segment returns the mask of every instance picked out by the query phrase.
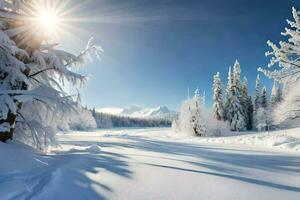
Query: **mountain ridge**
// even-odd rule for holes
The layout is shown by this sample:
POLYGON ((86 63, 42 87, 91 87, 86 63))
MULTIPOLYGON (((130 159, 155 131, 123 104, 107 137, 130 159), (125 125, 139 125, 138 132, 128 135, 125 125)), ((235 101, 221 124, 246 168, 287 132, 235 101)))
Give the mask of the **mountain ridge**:
POLYGON ((151 108, 144 107, 140 106, 131 106, 128 108, 110 107, 106 107, 98 109, 96 110, 99 112, 116 115, 131 117, 140 118, 161 118, 174 119, 177 117, 178 113, 175 111, 170 110, 167 106, 162 106, 151 108))

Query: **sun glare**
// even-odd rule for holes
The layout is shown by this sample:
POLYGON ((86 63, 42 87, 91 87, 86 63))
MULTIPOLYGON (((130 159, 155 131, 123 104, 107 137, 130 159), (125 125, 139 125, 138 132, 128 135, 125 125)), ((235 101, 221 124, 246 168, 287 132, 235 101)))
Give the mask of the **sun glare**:
POLYGON ((86 22, 88 20, 81 14, 79 18, 77 14, 78 14, 81 8, 87 1, 82 1, 80 4, 76 3, 72 0, 32 0, 30 1, 25 1, 29 3, 24 5, 22 12, 24 15, 24 23, 22 27, 17 27, 19 28, 13 31, 25 33, 20 42, 25 44, 32 38, 36 38, 36 40, 43 40, 43 42, 50 43, 54 42, 58 43, 62 42, 66 38, 72 38, 72 40, 80 41, 81 43, 81 38, 77 37, 77 34, 81 32, 85 32, 85 30, 79 29, 77 27, 78 24, 86 22))
POLYGON ((41 10, 37 17, 38 24, 41 26, 41 30, 47 34, 50 34, 56 31, 59 27, 60 20, 56 13, 54 11, 48 10, 41 10))

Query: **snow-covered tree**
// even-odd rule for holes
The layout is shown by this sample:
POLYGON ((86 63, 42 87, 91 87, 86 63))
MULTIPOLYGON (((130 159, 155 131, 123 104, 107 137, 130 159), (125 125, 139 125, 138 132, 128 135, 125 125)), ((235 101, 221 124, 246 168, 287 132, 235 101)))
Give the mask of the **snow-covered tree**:
POLYGON ((234 66, 233 75, 234 73, 234 82, 236 94, 238 94, 238 96, 241 92, 241 83, 240 78, 241 74, 241 70, 239 62, 236 59, 234 66))
POLYGON ((66 113, 65 118, 66 116, 68 125, 67 130, 88 130, 97 128, 97 126, 95 118, 93 116, 91 111, 86 108, 82 107, 81 104, 78 104, 76 108, 75 106, 75 110, 72 110, 68 112, 70 113, 66 113))
POLYGON ((299 82, 295 84, 295 87, 291 88, 287 94, 286 94, 282 100, 274 110, 273 117, 274 124, 278 126, 289 127, 298 127, 300 123, 300 96, 299 92, 300 82, 299 82))
POLYGON ((266 86, 265 86, 262 88, 261 97, 260 103, 261 107, 266 108, 268 108, 268 98, 266 86))
POLYGON ((257 112, 261 106, 261 104, 260 99, 261 101, 260 94, 260 77, 261 76, 257 75, 255 85, 254 104, 253 102, 253 127, 257 127, 257 121, 258 123, 257 115, 258 117, 257 112))
POLYGON ((246 130, 247 124, 245 109, 243 104, 241 91, 240 74, 241 72, 239 63, 236 60, 234 67, 233 73, 231 73, 231 69, 229 69, 228 80, 227 90, 226 103, 226 118, 229 124, 230 129, 233 131, 241 131, 246 130))
POLYGON ((268 110, 262 107, 261 107, 257 110, 256 115, 256 127, 258 131, 265 131, 269 130, 270 124, 270 120, 271 120, 269 115, 268 110))
POLYGON ((282 102, 283 98, 283 94, 282 89, 279 85, 279 87, 277 87, 277 93, 276 91, 277 97, 276 95, 276 100, 278 103, 282 102))
POLYGON ((274 82, 272 87, 270 99, 270 107, 273 109, 275 109, 278 104, 282 101, 282 92, 280 87, 278 86, 277 86, 276 82, 274 82))
POLYGON ((277 81, 277 82, 284 83, 288 88, 293 86, 300 78, 300 23, 300 12, 293 7, 292 10, 294 21, 287 20, 288 25, 291 27, 285 28, 285 32, 282 33, 282 35, 288 37, 287 41, 280 41, 278 46, 270 41, 268 41, 268 45, 272 48, 272 51, 267 52, 265 56, 271 56, 270 62, 268 66, 271 67, 277 64, 279 65, 280 69, 271 71, 260 68, 259 67, 259 71, 261 71, 267 76, 277 81))
MULTIPOLYGON (((58 49, 56 44, 46 44, 47 39, 46 35, 41 32, 37 32, 32 26, 26 26, 33 21, 28 22, 27 19, 31 18, 32 7, 27 5, 29 1, 24 0, 20 1, 16 1, 2 0, 0 4, 2 6, 0 22, 1 22, 0 39, 0 141, 6 141, 13 138, 14 132, 21 137, 18 138, 26 137, 32 144, 41 148, 47 146, 56 131, 53 125, 53 120, 57 119, 56 114, 67 110, 76 108, 76 103, 73 98, 64 92, 62 86, 66 81, 74 85, 78 85, 85 82, 86 77, 72 71, 72 67, 85 63, 86 58, 95 52, 98 57, 103 50, 99 47, 92 44, 92 40, 89 41, 85 49, 77 55, 58 49), (30 27, 25 32, 17 31, 19 27, 25 28, 30 27), (45 117, 49 118, 46 122, 45 117)), ((33 1, 33 3, 38 3, 38 1, 33 1)))
POLYGON ((191 100, 190 109, 191 107, 191 115, 192 115, 191 119, 193 131, 196 136, 204 136, 207 129, 205 123, 204 116, 203 118, 204 111, 203 109, 205 101, 205 96, 201 97, 199 89, 196 89, 194 97, 191 100))
POLYGON ((276 97, 276 101, 277 103, 281 103, 283 100, 283 92, 281 87, 279 85, 277 88, 276 97))
POLYGON ((268 98, 267 91, 266 87, 264 86, 262 89, 262 91, 260 99, 260 106, 257 111, 256 114, 256 128, 260 131, 265 131, 270 129, 271 123, 271 114, 270 114, 268 98))
POLYGON ((236 95, 233 95, 229 100, 229 105, 230 105, 227 111, 227 117, 230 128, 233 131, 241 131, 246 130, 246 126, 247 126, 245 118, 245 114, 243 111, 243 106, 240 101, 236 95))
POLYGON ((270 105, 273 109, 275 107, 277 103, 278 103, 276 99, 277 95, 277 91, 278 91, 277 89, 276 82, 274 81, 271 92, 270 101, 270 105))
POLYGON ((198 89, 197 89, 193 98, 189 98, 182 103, 178 120, 173 123, 173 127, 178 131, 189 134, 189 135, 204 136, 206 135, 207 131, 206 123, 205 118, 204 101, 204 97, 200 95, 200 93, 198 89))
POLYGON ((220 121, 220 120, 224 120, 224 112, 222 90, 222 85, 221 81, 220 74, 218 71, 217 73, 214 77, 213 84, 213 112, 214 118, 220 121))
POLYGON ((258 70, 264 73, 268 77, 275 80, 275 81, 283 84, 284 90, 284 96, 282 96, 282 92, 279 88, 278 95, 278 99, 281 99, 281 103, 275 108, 274 113, 274 121, 277 121, 278 126, 283 123, 286 124, 288 120, 290 125, 294 124, 290 121, 295 121, 296 125, 299 123, 295 120, 300 118, 300 113, 298 112, 298 108, 300 100, 298 89, 300 82, 300 16, 300 12, 293 8, 292 9, 293 20, 287 20, 288 26, 282 34, 282 35, 286 37, 286 40, 282 41, 277 45, 270 41, 268 41, 268 45, 271 47, 271 51, 267 52, 265 56, 271 56, 270 62, 268 66, 271 69, 265 69, 259 68, 258 70))
POLYGON ((272 129, 276 127, 277 125, 277 121, 279 121, 274 118, 277 117, 275 113, 277 112, 279 106, 282 101, 282 92, 280 86, 277 85, 275 81, 274 81, 271 92, 270 98, 269 107, 271 122, 271 127, 272 129))
POLYGON ((175 129, 175 131, 183 132, 192 135, 194 135, 192 123, 191 124, 192 118, 192 114, 190 105, 191 103, 191 99, 188 98, 182 102, 179 114, 179 117, 177 121, 176 119, 174 123, 173 121, 173 125, 175 129))
POLYGON ((242 85, 242 96, 243 106, 245 110, 245 115, 247 130, 251 130, 253 125, 253 105, 252 101, 251 96, 248 95, 248 82, 246 78, 244 77, 242 85))
POLYGON ((254 105, 254 111, 258 110, 258 109, 260 106, 260 78, 258 74, 256 79, 255 86, 255 90, 254 105))
POLYGON ((232 71, 231 66, 229 68, 227 82, 226 92, 224 108, 225 113, 224 115, 224 119, 227 120, 228 120, 228 112, 227 112, 229 107, 230 101, 230 100, 232 97, 233 93, 233 89, 234 79, 232 71))

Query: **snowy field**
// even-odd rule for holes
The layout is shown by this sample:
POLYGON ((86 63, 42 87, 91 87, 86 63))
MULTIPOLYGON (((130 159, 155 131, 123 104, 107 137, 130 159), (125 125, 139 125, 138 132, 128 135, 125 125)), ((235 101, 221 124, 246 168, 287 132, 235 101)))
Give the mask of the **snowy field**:
POLYGON ((113 130, 101 130, 93 132, 75 132, 59 135, 60 146, 54 149, 47 155, 41 154, 18 143, 0 144, 0 152, 2 160, 0 167, 0 200, 6 200, 10 199, 67 200, 122 199, 126 200, 159 199, 193 199, 202 200, 217 199, 240 200, 247 199, 280 200, 284 199, 293 200, 300 200, 300 129, 294 129, 269 133, 252 134, 219 138, 203 138, 187 137, 173 133, 171 129, 115 129, 113 130))

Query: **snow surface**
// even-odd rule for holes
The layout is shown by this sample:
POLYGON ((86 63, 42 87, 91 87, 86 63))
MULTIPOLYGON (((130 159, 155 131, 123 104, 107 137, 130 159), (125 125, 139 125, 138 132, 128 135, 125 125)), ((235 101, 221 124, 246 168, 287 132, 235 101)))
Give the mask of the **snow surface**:
POLYGON ((299 147, 300 137, 300 128, 271 133, 249 134, 241 136, 235 136, 216 138, 202 138, 188 137, 175 133, 170 129, 123 129, 101 130, 90 132, 73 132, 66 134, 59 134, 60 146, 55 148, 46 155, 37 152, 21 144, 13 142, 8 144, 0 143, 0 155, 2 159, 0 167, 0 200, 17 199, 59 200, 68 199, 84 200, 103 199, 198 199, 228 199, 251 200, 255 199, 274 200, 280 200, 284 199, 295 200, 300 199, 300 152, 299 147))

